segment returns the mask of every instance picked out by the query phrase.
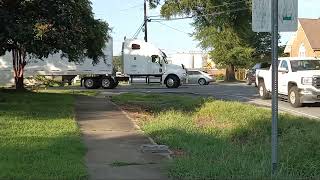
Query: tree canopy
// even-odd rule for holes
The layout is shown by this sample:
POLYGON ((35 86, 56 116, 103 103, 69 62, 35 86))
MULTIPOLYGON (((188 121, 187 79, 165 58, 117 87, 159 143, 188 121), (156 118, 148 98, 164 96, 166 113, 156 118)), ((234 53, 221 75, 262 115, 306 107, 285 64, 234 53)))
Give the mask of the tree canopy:
POLYGON ((15 65, 15 77, 19 76, 23 73, 23 69, 26 63, 24 58, 29 55, 39 58, 47 57, 51 54, 61 52, 63 57, 67 57, 69 61, 80 61, 87 57, 91 58, 95 64, 100 60, 104 59, 104 55, 102 50, 109 37, 109 28, 107 23, 100 20, 94 19, 90 0, 4 0, 0 0, 0 55, 8 51, 13 52, 13 63, 15 65))
MULTIPOLYGON (((187 17, 193 19, 193 25, 195 29, 194 37, 200 41, 200 45, 202 48, 210 50, 210 54, 216 63, 223 66, 229 66, 228 70, 234 70, 234 66, 243 67, 251 65, 253 61, 261 61, 270 56, 271 36, 269 33, 256 33, 251 30, 252 2, 251 0, 238 0, 236 1, 230 0, 164 0, 150 0, 150 6, 155 7, 161 4, 161 14, 164 18, 169 19, 176 17, 187 17)), ((232 73, 228 75, 235 76, 232 73)), ((234 77, 229 78, 233 79, 234 77)))

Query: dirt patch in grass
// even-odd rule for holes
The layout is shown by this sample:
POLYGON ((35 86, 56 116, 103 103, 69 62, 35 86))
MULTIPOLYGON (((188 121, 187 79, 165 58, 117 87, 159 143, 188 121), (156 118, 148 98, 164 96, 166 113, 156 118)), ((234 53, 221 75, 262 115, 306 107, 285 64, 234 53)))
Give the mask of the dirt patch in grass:
POLYGON ((171 155, 175 158, 183 157, 187 156, 187 152, 183 151, 185 150, 179 149, 174 149, 172 150, 171 150, 173 154, 171 155))
POLYGON ((205 117, 197 116, 199 117, 195 117, 194 121, 195 125, 199 128, 209 128, 224 129, 228 129, 232 127, 233 125, 232 123, 228 122, 220 122, 214 119, 216 118, 212 117, 205 117))
POLYGON ((149 121, 153 118, 152 112, 151 114, 146 108, 138 106, 131 105, 127 105, 121 104, 118 106, 129 115, 134 121, 138 126, 140 126, 149 121))

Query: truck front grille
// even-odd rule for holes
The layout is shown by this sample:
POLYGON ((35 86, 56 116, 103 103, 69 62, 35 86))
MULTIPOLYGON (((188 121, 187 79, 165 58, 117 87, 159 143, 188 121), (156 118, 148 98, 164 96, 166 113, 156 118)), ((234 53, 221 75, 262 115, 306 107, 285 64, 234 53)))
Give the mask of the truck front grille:
POLYGON ((318 89, 320 89, 320 76, 317 76, 313 78, 313 86, 317 88, 318 89))

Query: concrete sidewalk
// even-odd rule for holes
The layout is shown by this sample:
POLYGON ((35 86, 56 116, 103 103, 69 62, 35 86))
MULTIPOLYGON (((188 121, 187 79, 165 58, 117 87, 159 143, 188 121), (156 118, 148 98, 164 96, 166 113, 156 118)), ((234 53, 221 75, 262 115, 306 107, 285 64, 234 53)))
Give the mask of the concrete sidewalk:
POLYGON ((78 97, 76 104, 76 118, 77 120, 83 135, 83 139, 87 147, 87 153, 85 159, 89 174, 91 180, 126 179, 138 180, 149 179, 167 179, 162 163, 167 159, 163 156, 155 154, 144 153, 140 150, 140 146, 144 144, 152 144, 147 137, 138 132, 133 123, 125 114, 105 98, 91 97, 78 97))

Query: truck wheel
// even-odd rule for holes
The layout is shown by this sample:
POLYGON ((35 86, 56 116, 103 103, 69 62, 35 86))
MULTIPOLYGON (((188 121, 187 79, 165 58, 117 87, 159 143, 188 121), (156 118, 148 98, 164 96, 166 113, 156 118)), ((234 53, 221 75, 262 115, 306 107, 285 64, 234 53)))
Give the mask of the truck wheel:
POLYGON ((115 83, 113 79, 108 77, 104 77, 106 78, 102 78, 101 81, 101 87, 105 89, 113 89, 115 87, 115 83))
POLYGON ((298 88, 296 86, 292 86, 294 87, 291 87, 289 91, 288 96, 289 103, 290 103, 292 107, 297 108, 301 107, 302 105, 301 101, 300 100, 300 96, 298 88))
POLYGON ((270 94, 266 89, 264 82, 262 81, 261 83, 260 81, 258 87, 259 95, 262 99, 270 99, 270 94))
POLYGON ((246 84, 248 85, 252 85, 252 83, 250 79, 249 78, 248 76, 246 79, 246 84))
POLYGON ((179 79, 178 77, 173 75, 169 75, 165 80, 166 87, 169 88, 178 88, 180 84, 179 79))
POLYGON ((84 87, 87 89, 94 89, 98 88, 97 82, 96 79, 92 78, 86 78, 84 81, 84 87))
POLYGON ((202 78, 198 80, 198 84, 202 86, 207 84, 206 80, 202 78))

